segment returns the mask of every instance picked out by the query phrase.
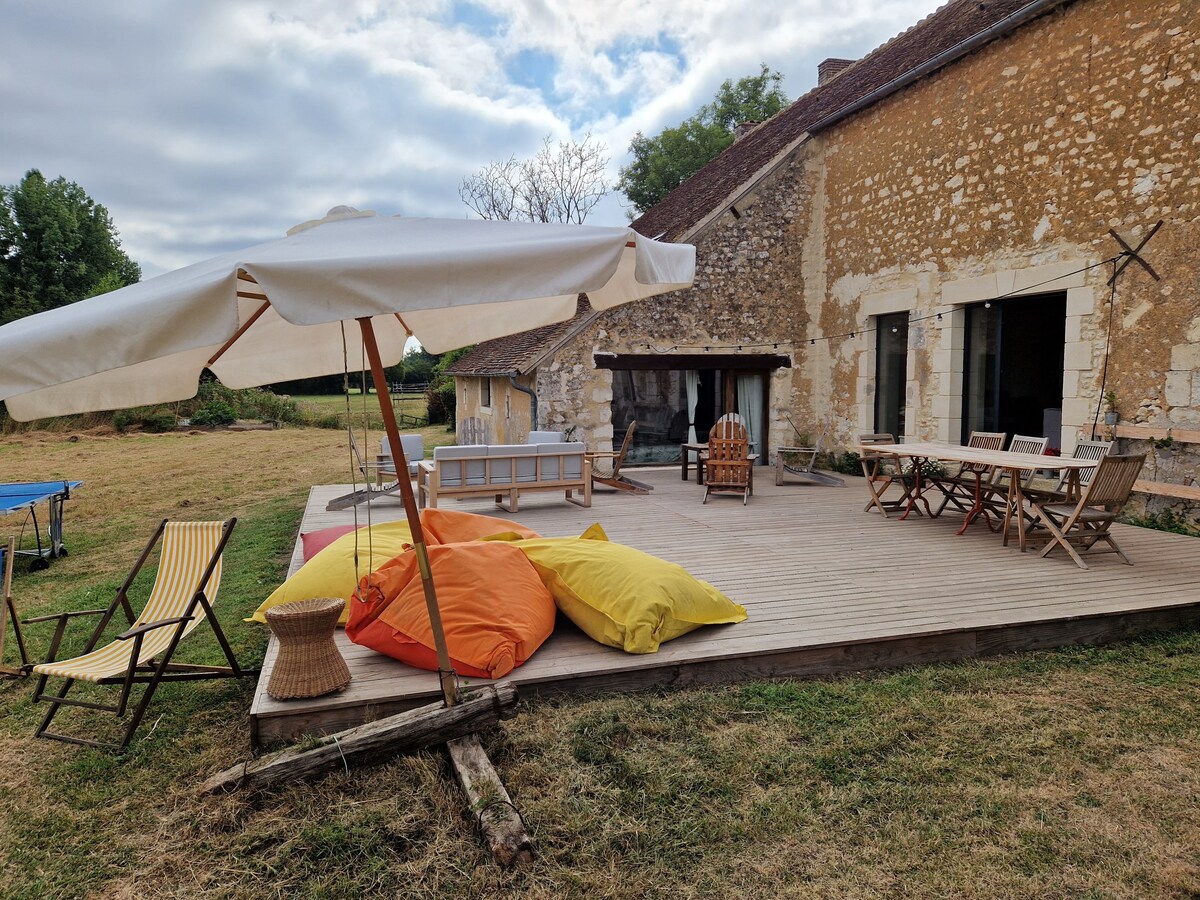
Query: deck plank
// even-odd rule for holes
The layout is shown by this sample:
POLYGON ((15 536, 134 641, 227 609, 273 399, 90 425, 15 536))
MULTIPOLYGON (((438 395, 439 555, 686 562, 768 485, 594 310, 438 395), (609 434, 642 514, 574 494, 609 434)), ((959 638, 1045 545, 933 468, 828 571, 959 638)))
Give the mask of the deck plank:
MULTIPOLYGON (((485 499, 461 500, 446 507, 516 520, 548 536, 576 535, 599 521, 611 538, 676 563, 722 590, 749 610, 747 622, 700 629, 664 645, 656 654, 632 655, 594 643, 566 621, 526 664, 507 677, 527 693, 547 694, 718 683, 750 678, 818 675, 1120 638, 1141 630, 1200 622, 1200 547, 1193 538, 1119 525, 1113 531, 1135 566, 1125 566, 1113 554, 1090 557, 1091 570, 1080 570, 1061 552, 1044 559, 1006 546, 981 523, 956 537, 960 517, 899 519, 861 511, 867 499, 861 480, 849 479, 845 488, 759 482, 748 505, 721 496, 701 505, 702 488, 680 481, 675 468, 645 471, 638 476, 656 487, 647 497, 595 491, 591 509, 581 509, 551 494, 531 495, 514 516, 485 499)), ((328 731, 435 700, 440 694, 436 677, 353 644, 339 630, 336 640, 354 676, 345 692, 309 700, 275 701, 264 692, 275 660, 275 641, 270 642, 251 713, 253 739, 264 742, 328 731)), ((300 532, 355 522, 354 510, 327 512, 324 505, 349 486, 329 485, 312 488, 300 532)), ((372 504, 370 520, 377 523, 403 518, 401 503, 390 496, 372 504)), ((302 565, 298 538, 290 571, 302 565)), ((366 524, 368 512, 360 506, 356 522, 366 524)))

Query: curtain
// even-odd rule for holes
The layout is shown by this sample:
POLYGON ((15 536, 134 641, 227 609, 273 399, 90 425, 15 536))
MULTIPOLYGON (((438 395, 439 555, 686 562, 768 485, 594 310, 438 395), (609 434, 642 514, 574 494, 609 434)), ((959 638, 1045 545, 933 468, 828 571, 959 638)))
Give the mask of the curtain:
POLYGON ((698 402, 699 372, 695 370, 685 370, 685 382, 687 405, 688 429, 687 442, 692 443, 697 443, 697 434, 695 428, 695 415, 698 402))
POLYGON ((742 375, 737 377, 736 384, 738 409, 745 422, 752 451, 761 454, 763 446, 761 438, 761 420, 760 409, 762 393, 761 386, 762 375, 742 375))

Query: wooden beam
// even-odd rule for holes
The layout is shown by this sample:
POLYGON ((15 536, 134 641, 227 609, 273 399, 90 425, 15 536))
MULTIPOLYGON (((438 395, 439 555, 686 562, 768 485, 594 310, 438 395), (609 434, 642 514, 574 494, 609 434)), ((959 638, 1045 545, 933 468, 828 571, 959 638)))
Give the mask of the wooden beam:
POLYGON ((1160 440, 1170 437, 1175 441, 1181 443, 1200 443, 1200 430, 1169 427, 1159 427, 1144 425, 1125 425, 1119 424, 1115 426, 1097 426, 1092 430, 1094 438, 1101 437, 1110 430, 1115 437, 1136 440, 1148 440, 1152 438, 1160 440))
POLYGON ((517 690, 510 682, 480 687, 450 708, 439 702, 319 738, 316 746, 305 750, 290 748, 237 765, 211 776, 199 788, 201 793, 214 794, 245 788, 260 788, 324 773, 331 769, 416 751, 459 738, 516 714, 517 690))
POLYGON ((1164 496, 1193 501, 1200 501, 1200 485, 1187 485, 1139 480, 1133 484, 1133 491, 1159 496, 1164 496))
POLYGON ((529 864, 534 858, 532 841, 518 812, 476 735, 472 734, 449 742, 447 746, 453 766, 487 845, 498 865, 506 869, 529 864))

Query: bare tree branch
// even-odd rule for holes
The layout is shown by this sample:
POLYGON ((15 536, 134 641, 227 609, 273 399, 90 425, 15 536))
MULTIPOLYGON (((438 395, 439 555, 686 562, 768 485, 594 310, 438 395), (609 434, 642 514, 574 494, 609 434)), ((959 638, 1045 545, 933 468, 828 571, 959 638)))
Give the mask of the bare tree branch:
POLYGON ((604 177, 608 159, 603 145, 593 140, 589 132, 581 142, 567 141, 554 145, 549 135, 544 139, 542 148, 534 157, 519 162, 512 156, 507 161, 492 163, 462 181, 459 191, 462 201, 484 219, 517 220, 539 222, 562 222, 582 224, 590 212, 609 190, 604 177))

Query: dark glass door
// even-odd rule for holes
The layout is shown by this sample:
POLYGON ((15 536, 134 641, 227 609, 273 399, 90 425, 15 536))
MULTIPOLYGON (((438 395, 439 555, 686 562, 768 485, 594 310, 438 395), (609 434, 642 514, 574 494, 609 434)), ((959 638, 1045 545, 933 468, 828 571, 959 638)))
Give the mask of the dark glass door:
POLYGON ((874 428, 877 433, 890 433, 899 440, 905 435, 905 420, 909 313, 905 313, 877 316, 875 400, 874 428))
POLYGON ((970 432, 979 430, 1048 437, 1053 448, 1060 442, 1058 424, 1061 420, 1066 296, 1063 292, 977 304, 966 309, 962 440, 965 444, 970 432))

